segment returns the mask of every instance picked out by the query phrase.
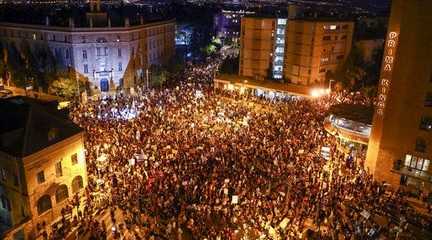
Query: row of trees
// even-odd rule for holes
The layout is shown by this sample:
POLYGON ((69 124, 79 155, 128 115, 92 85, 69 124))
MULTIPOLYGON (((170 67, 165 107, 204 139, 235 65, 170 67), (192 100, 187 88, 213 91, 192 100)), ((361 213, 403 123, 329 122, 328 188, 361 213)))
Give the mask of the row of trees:
POLYGON ((0 44, 0 51, 1 57, 0 72, 4 77, 8 71, 10 78, 9 80, 12 85, 19 87, 25 87, 29 85, 39 88, 47 89, 50 82, 54 80, 58 71, 57 68, 54 56, 52 56, 51 52, 46 45, 33 45, 31 48, 27 41, 21 41, 17 42, 13 41, 2 41, 0 44))
POLYGON ((45 92, 68 98, 76 95, 78 84, 80 84, 81 89, 85 88, 87 80, 72 69, 57 64, 56 60, 47 44, 41 43, 31 44, 25 41, 0 41, 0 76, 12 86, 23 88, 31 86, 36 90, 40 89, 45 92))

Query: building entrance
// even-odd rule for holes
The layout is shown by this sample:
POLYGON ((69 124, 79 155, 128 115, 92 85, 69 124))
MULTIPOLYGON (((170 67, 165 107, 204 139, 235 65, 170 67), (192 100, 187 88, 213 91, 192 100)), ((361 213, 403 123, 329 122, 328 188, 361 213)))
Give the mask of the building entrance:
POLYGON ((109 88, 109 83, 108 79, 104 78, 100 80, 100 88, 102 92, 108 92, 109 88))

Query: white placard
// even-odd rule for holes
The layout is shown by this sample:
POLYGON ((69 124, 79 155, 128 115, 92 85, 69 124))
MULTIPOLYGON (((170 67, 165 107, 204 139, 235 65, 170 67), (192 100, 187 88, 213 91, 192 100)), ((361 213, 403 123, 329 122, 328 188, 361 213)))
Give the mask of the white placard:
POLYGON ((237 195, 233 195, 232 198, 231 204, 238 204, 239 199, 237 195))

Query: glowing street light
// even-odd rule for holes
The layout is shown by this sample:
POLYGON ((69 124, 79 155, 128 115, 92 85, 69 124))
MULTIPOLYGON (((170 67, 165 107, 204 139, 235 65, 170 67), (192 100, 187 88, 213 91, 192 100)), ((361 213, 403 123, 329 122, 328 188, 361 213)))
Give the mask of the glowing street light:
POLYGON ((323 96, 325 95, 329 95, 330 93, 330 89, 326 88, 314 88, 316 89, 312 89, 310 93, 310 96, 314 98, 318 98, 323 96))

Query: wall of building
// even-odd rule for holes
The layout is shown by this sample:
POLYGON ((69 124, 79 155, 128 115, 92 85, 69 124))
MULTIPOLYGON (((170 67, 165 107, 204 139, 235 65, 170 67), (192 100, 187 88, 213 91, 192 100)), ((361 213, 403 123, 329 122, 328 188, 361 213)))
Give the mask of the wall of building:
POLYGON ((286 30, 286 42, 285 65, 284 77, 288 81, 296 84, 307 85, 322 85, 325 81, 326 72, 330 71, 335 72, 338 66, 344 62, 348 56, 351 49, 353 30, 353 22, 325 22, 313 21, 289 20, 286 30))
MULTIPOLYGON (((432 136, 430 132, 432 128, 432 109, 431 105, 432 83, 432 61, 430 57, 432 53, 432 31, 427 31, 432 23, 432 16, 429 11, 432 7, 432 2, 425 0, 393 0, 392 9, 385 47, 380 82, 378 100, 374 117, 372 131, 367 155, 366 166, 377 180, 389 182, 395 187, 399 186, 401 172, 395 171, 394 165, 399 159, 403 168, 408 155, 427 160, 428 165, 432 156, 432 136)), ((411 176, 413 180, 425 177, 423 183, 417 182, 419 186, 425 185, 430 187, 432 169, 430 165, 425 169, 419 169, 418 164, 425 166, 424 161, 413 164, 403 175, 411 176)), ((415 185, 417 181, 411 181, 415 185)))
MULTIPOLYGON (((283 77, 286 82, 302 85, 324 85, 327 72, 335 72, 338 66, 344 63, 350 53, 352 42, 354 22, 342 22, 298 20, 288 19, 285 30, 285 34, 283 70, 283 77)), ((270 71, 275 53, 275 43, 274 39, 277 19, 273 18, 243 17, 242 20, 240 59, 240 63, 239 74, 242 76, 260 78, 272 78, 270 71)))
POLYGON ((10 228, 22 222, 31 215, 30 211, 28 198, 25 196, 27 189, 26 191, 25 177, 22 166, 22 160, 0 152, 0 228, 0 235, 10 228))
POLYGON ((34 231, 37 225, 42 222, 51 223, 55 220, 61 217, 61 209, 65 206, 68 201, 64 199, 57 201, 57 196, 60 185, 66 185, 69 199, 74 195, 82 191, 87 184, 87 174, 84 147, 84 138, 82 133, 81 133, 67 139, 42 150, 23 159, 25 178, 27 188, 28 200, 32 219, 30 225, 34 231), (44 196, 48 196, 51 202, 52 208, 42 213, 38 211, 38 201, 44 196), (82 177, 82 188, 74 188, 74 182, 78 177, 82 177), (43 172, 44 178, 42 183, 37 175, 43 172), (61 161, 61 170, 60 172, 58 166, 61 161), (73 157, 76 153, 76 162, 74 157, 73 157))
POLYGON ((274 40, 274 35, 276 19, 270 18, 257 18, 253 17, 249 18, 242 18, 241 29, 240 57, 239 74, 243 76, 252 77, 259 79, 267 79, 271 70, 271 65, 274 40))
POLYGON ((171 21, 161 22, 130 27, 112 28, 62 28, 46 26, 12 24, 0 23, 0 39, 19 42, 26 40, 31 45, 47 45, 51 51, 60 67, 66 69, 70 67, 74 68, 78 74, 89 79, 92 87, 98 90, 104 90, 104 83, 108 82, 108 90, 113 90, 120 86, 131 88, 145 76, 141 73, 152 64, 157 65, 166 64, 174 54, 175 22, 171 21))

